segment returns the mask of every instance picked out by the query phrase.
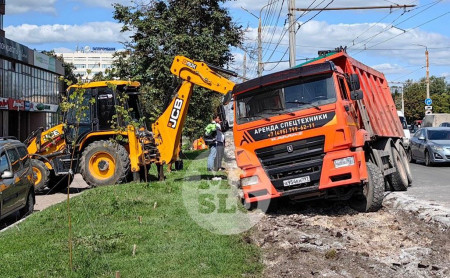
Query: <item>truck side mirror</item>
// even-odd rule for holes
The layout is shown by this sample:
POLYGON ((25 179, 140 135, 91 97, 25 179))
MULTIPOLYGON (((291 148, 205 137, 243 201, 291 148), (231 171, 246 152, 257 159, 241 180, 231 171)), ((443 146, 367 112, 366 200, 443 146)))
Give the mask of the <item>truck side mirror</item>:
POLYGON ((223 105, 227 105, 231 100, 232 96, 232 92, 230 91, 224 96, 223 101, 223 105))
POLYGON ((359 78, 357 74, 350 74, 349 78, 350 84, 350 90, 353 91, 360 90, 360 83, 359 78))
POLYGON ((363 99, 363 91, 361 90, 354 90, 356 91, 352 91, 350 94, 351 100, 359 100, 363 99))

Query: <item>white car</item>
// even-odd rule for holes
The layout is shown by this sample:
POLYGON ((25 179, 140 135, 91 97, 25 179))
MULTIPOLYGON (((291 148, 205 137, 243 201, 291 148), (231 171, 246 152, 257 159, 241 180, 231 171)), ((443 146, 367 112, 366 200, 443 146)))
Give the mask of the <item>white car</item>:
POLYGON ((398 115, 403 128, 404 134, 405 135, 402 139, 404 148, 407 149, 409 145, 411 136, 410 129, 409 131, 408 126, 406 120, 402 111, 397 111, 397 113, 398 115))

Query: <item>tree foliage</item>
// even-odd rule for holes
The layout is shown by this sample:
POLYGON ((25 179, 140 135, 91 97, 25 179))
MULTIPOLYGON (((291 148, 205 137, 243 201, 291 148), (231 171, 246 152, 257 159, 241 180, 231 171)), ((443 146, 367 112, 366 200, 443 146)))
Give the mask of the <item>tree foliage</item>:
MULTIPOLYGON (((404 92, 405 114, 408 122, 421 119, 425 116, 424 109, 424 101, 426 98, 426 79, 422 78, 419 82, 414 82, 411 80, 407 81, 404 87, 404 92)), ((433 102, 433 113, 450 113, 450 92, 449 87, 444 78, 440 77, 430 76, 430 97, 433 102)))
MULTIPOLYGON (((193 0, 189 1, 181 0, 151 0, 149 4, 127 6, 115 4, 114 18, 124 24, 122 31, 132 33, 130 42, 125 43, 126 51, 117 53, 114 67, 116 68, 115 75, 120 78, 138 80, 143 84, 143 98, 144 107, 151 120, 155 120, 168 105, 179 82, 170 72, 171 63, 176 55, 183 55, 192 59, 201 60, 219 67, 226 67, 233 59, 230 50, 230 46, 239 46, 243 36, 242 28, 233 22, 227 10, 221 5, 229 0, 193 0)), ((201 134, 204 127, 211 119, 220 97, 218 94, 209 92, 195 87, 185 127, 185 134, 192 138, 201 134)))

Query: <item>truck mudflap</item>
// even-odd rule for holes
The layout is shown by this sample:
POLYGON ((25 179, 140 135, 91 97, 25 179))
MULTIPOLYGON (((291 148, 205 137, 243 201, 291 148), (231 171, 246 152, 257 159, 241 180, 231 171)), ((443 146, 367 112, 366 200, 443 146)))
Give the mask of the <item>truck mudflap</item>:
POLYGON ((361 184, 361 182, 367 180, 367 172, 364 153, 362 149, 357 151, 343 150, 332 152, 325 154, 323 151, 323 137, 316 137, 304 140, 257 150, 257 154, 262 166, 244 170, 241 176, 241 183, 244 194, 245 202, 251 202, 260 201, 284 196, 319 195, 329 189, 344 186, 361 184), (337 169, 334 161, 339 159, 353 161, 352 165, 341 164, 337 169), (291 148, 291 144, 293 149, 289 155, 282 154, 284 148, 291 148), (251 184, 247 184, 246 180, 257 175, 257 179, 253 178, 251 184), (295 154, 298 149, 298 155, 295 154))

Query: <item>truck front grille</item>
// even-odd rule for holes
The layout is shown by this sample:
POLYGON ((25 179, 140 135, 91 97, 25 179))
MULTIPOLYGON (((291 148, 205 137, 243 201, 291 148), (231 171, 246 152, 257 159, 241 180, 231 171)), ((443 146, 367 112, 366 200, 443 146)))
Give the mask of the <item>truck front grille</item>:
POLYGON ((307 191, 308 187, 312 191, 317 189, 320 179, 324 154, 324 149, 325 135, 301 140, 273 146, 256 150, 256 154, 275 188, 280 192, 288 193, 288 191, 293 190, 298 191, 299 188, 303 188, 307 191), (306 176, 309 176, 310 182, 285 187, 283 181, 306 176))

